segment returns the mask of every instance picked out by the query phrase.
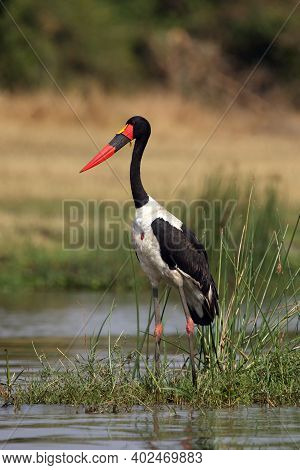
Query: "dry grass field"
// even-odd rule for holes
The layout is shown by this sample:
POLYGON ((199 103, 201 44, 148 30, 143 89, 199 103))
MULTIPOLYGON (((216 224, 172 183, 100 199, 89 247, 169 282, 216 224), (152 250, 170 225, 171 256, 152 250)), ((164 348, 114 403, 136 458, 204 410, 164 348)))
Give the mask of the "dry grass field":
MULTIPOLYGON (((67 97, 78 117, 61 97, 53 94, 30 95, 26 96, 0 95, 0 138, 1 158, 0 191, 1 201, 20 203, 27 200, 55 200, 67 198, 114 198, 121 200, 130 197, 129 177, 130 147, 109 160, 110 167, 105 165, 80 176, 79 170, 93 156, 97 149, 106 143, 131 115, 140 114, 148 118, 152 125, 152 134, 143 163, 143 177, 146 188, 154 197, 169 199, 173 190, 208 138, 222 114, 223 109, 213 110, 196 103, 186 102, 181 98, 156 92, 148 96, 140 95, 134 97, 106 96, 94 91, 85 98, 72 93, 67 97)), ((300 173, 299 149, 300 145, 300 115, 263 103, 246 110, 236 107, 227 115, 173 196, 177 197, 182 193, 199 194, 206 177, 213 174, 247 176, 254 178, 259 187, 271 182, 277 186, 280 192, 291 204, 300 199, 300 188, 296 175, 300 173)))
POLYGON ((23 238, 27 236, 33 241, 49 241, 46 231, 60 231, 61 220, 58 208, 62 199, 109 199, 124 200, 131 197, 128 176, 131 150, 129 146, 104 165, 84 174, 79 174, 79 170, 96 153, 97 149, 107 143, 130 115, 139 114, 146 116, 152 124, 152 134, 143 163, 143 178, 145 186, 154 197, 166 200, 182 196, 186 198, 201 195, 201 189, 208 176, 217 175, 223 178, 234 175, 240 180, 252 178, 259 189, 271 184, 275 186, 287 204, 294 206, 300 197, 300 188, 296 175, 300 173, 299 149, 300 145, 300 116, 293 112, 272 107, 266 103, 257 103, 246 110, 236 107, 229 112, 207 144, 198 159, 194 159, 211 134, 222 114, 222 109, 213 110, 198 103, 187 102, 177 96, 154 92, 150 96, 140 95, 134 97, 108 96, 94 90, 84 97, 71 92, 65 100, 56 94, 14 95, 0 94, 0 139, 1 157, 0 190, 1 205, 0 212, 2 238, 23 238), (194 164, 179 186, 173 191, 194 160, 194 164))

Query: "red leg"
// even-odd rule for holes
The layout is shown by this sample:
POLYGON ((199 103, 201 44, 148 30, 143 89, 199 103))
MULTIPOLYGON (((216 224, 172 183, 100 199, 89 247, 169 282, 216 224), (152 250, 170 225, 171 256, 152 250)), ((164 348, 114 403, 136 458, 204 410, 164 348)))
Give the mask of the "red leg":
POLYGON ((191 317, 189 315, 186 320, 186 331, 188 336, 193 335, 194 331, 194 323, 191 317))
POLYGON ((157 341, 160 341, 162 336, 163 330, 163 326, 161 322, 160 322, 156 324, 154 332, 154 335, 157 341))

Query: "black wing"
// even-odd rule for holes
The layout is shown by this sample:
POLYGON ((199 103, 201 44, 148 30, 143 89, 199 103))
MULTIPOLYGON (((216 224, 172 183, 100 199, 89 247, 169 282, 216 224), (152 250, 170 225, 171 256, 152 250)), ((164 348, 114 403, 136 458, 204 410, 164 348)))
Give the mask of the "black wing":
MULTIPOLYGON (((153 221, 151 225, 153 232, 159 243, 162 259, 167 263, 170 269, 174 269, 178 268, 199 283, 201 292, 204 296, 205 300, 202 306, 204 315, 201 324, 208 324, 212 322, 215 315, 218 314, 218 296, 215 284, 209 270, 209 266, 207 254, 203 245, 199 242, 194 233, 183 225, 181 231, 162 218, 158 218, 153 221)), ((199 316, 195 314, 191 311, 191 315, 194 321, 199 324, 199 316)))

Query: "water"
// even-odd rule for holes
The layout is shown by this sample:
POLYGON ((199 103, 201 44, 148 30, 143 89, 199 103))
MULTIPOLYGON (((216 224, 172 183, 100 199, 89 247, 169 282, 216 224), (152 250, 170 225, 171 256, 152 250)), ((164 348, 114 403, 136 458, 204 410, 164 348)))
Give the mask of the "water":
MULTIPOLYGON (((127 296, 122 293, 115 296, 109 295, 104 295, 97 293, 84 293, 64 292, 50 293, 28 293, 17 298, 7 297, 0 298, 0 314, 1 328, 0 337, 16 337, 20 338, 29 337, 69 337, 89 335, 98 331, 100 325, 114 304, 112 315, 103 330, 103 335, 107 334, 109 329, 111 334, 118 336, 122 332, 126 335, 136 335, 136 309, 133 296, 127 296)), ((178 330, 185 331, 185 318, 178 300, 169 303, 165 318, 165 334, 175 334, 178 330)), ((140 302, 141 330, 145 329, 147 324, 149 306, 147 302, 150 296, 145 294, 146 303, 140 302)))
MULTIPOLYGON (((0 377, 4 373, 6 358, 3 352, 4 348, 8 349, 11 372, 17 372, 23 369, 30 372, 40 366, 33 348, 32 342, 40 355, 45 354, 53 365, 62 357, 57 348, 63 351, 68 355, 81 354, 86 354, 89 336, 98 332, 99 328, 114 304, 113 310, 110 318, 104 325, 102 333, 103 340, 99 343, 99 350, 107 353, 107 339, 109 332, 112 338, 112 345, 122 333, 122 345, 124 349, 131 350, 136 347, 136 308, 133 301, 133 296, 129 297, 120 294, 115 298, 110 295, 103 296, 97 293, 52 292, 48 293, 29 293, 16 297, 8 296, 0 298, 0 377)), ((178 333, 185 334, 185 318, 178 300, 170 303, 164 319, 165 321, 164 333, 170 337, 178 333)), ((145 331, 147 326, 149 305, 140 303, 140 331, 145 331)))
MULTIPOLYGON (((65 406, 34 405, 22 407, 18 412, 11 406, 0 408, 0 448, 11 449, 204 449, 295 449, 300 447, 300 409, 291 407, 275 409, 264 407, 194 411, 176 408, 145 410, 137 406, 131 413, 109 414, 87 414, 84 408, 65 406)), ((86 337, 97 330, 110 309, 113 298, 107 298, 99 305, 100 294, 71 293, 47 294, 27 294, 20 297, 3 297, 0 301, 0 320, 1 324, 0 339, 0 381, 2 381, 5 365, 4 347, 9 350, 10 362, 12 373, 24 369, 31 372, 40 368, 32 346, 32 340, 40 353, 45 353, 54 364, 60 356, 57 347, 70 354, 83 353, 87 348, 86 337)), ((120 295, 121 303, 117 297, 112 317, 103 330, 104 337, 109 331, 114 339, 123 331, 125 348, 131 349, 135 347, 136 324, 136 314, 132 299, 120 295)), ((184 334, 185 326, 184 316, 178 301, 174 298, 168 305, 165 318, 165 333, 171 337, 179 332, 184 334)), ((148 304, 141 305, 141 331, 146 328, 148 313, 148 304)), ((104 341, 102 348, 107 347, 104 341)))
POLYGON ((35 405, 30 407, 24 406, 17 414, 10 408, 0 410, 0 448, 11 449, 171 449, 294 449, 300 448, 300 408, 267 409, 254 407, 231 410, 214 410, 195 412, 184 410, 154 410, 150 412, 137 408, 133 412, 124 414, 86 414, 82 408, 78 409, 70 407, 60 406, 35 405))

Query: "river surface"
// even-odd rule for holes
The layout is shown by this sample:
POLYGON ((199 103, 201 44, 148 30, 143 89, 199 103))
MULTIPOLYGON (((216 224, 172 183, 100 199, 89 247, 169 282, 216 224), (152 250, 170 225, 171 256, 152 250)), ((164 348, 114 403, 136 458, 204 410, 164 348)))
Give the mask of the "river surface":
POLYGON ((273 409, 253 407, 228 410, 205 410, 195 412, 179 409, 145 411, 138 408, 127 414, 86 414, 82 408, 78 409, 64 406, 36 405, 25 406, 16 414, 12 408, 0 409, 0 448, 9 449, 174 449, 300 449, 300 408, 287 408, 273 409))
MULTIPOLYGON (((11 406, 0 408, 0 448, 11 449, 282 449, 300 449, 300 409, 295 407, 272 408, 262 407, 194 411, 178 408, 156 408, 146 411, 138 406, 131 413, 105 414, 90 414, 82 407, 78 408, 67 406, 34 405, 22 407, 18 412, 11 406)), ((27 294, 20 296, 4 296, 0 298, 0 383, 4 380, 5 360, 4 348, 8 350, 11 373, 23 370, 31 373, 40 368, 32 343, 40 353, 44 353, 53 364, 61 357, 58 348, 69 354, 85 354, 87 347, 87 337, 97 332, 114 303, 112 314, 103 327, 103 350, 105 349, 107 336, 117 338, 122 332, 125 347, 134 348, 136 339, 136 312, 133 299, 122 295, 105 298, 99 293, 65 293, 27 294)), ((164 334, 171 338, 185 332, 185 321, 179 302, 174 298, 168 304, 164 320, 164 334)), ((146 330, 149 306, 146 301, 140 308, 140 330, 146 330)))
MULTIPOLYGON (((21 369, 28 371, 40 367, 35 353, 34 346, 39 354, 45 354, 52 365, 62 357, 57 348, 69 355, 79 354, 85 355, 88 348, 88 338, 98 333, 99 329, 106 318, 111 312, 102 329, 101 340, 98 347, 99 351, 107 352, 108 335, 110 335, 112 345, 121 336, 122 347, 126 350, 132 350, 136 347, 137 317, 133 295, 127 297, 124 293, 115 296, 92 293, 52 292, 48 293, 28 293, 17 297, 7 296, 0 297, 0 374, 4 373, 6 358, 3 352, 4 348, 8 349, 11 372, 17 372, 21 369)), ((177 300, 169 302, 164 317, 164 334, 170 338, 185 334, 185 318, 177 300)), ((149 304, 139 302, 140 332, 145 331, 148 323, 149 304)), ((153 333, 153 325, 149 331, 153 333)))

